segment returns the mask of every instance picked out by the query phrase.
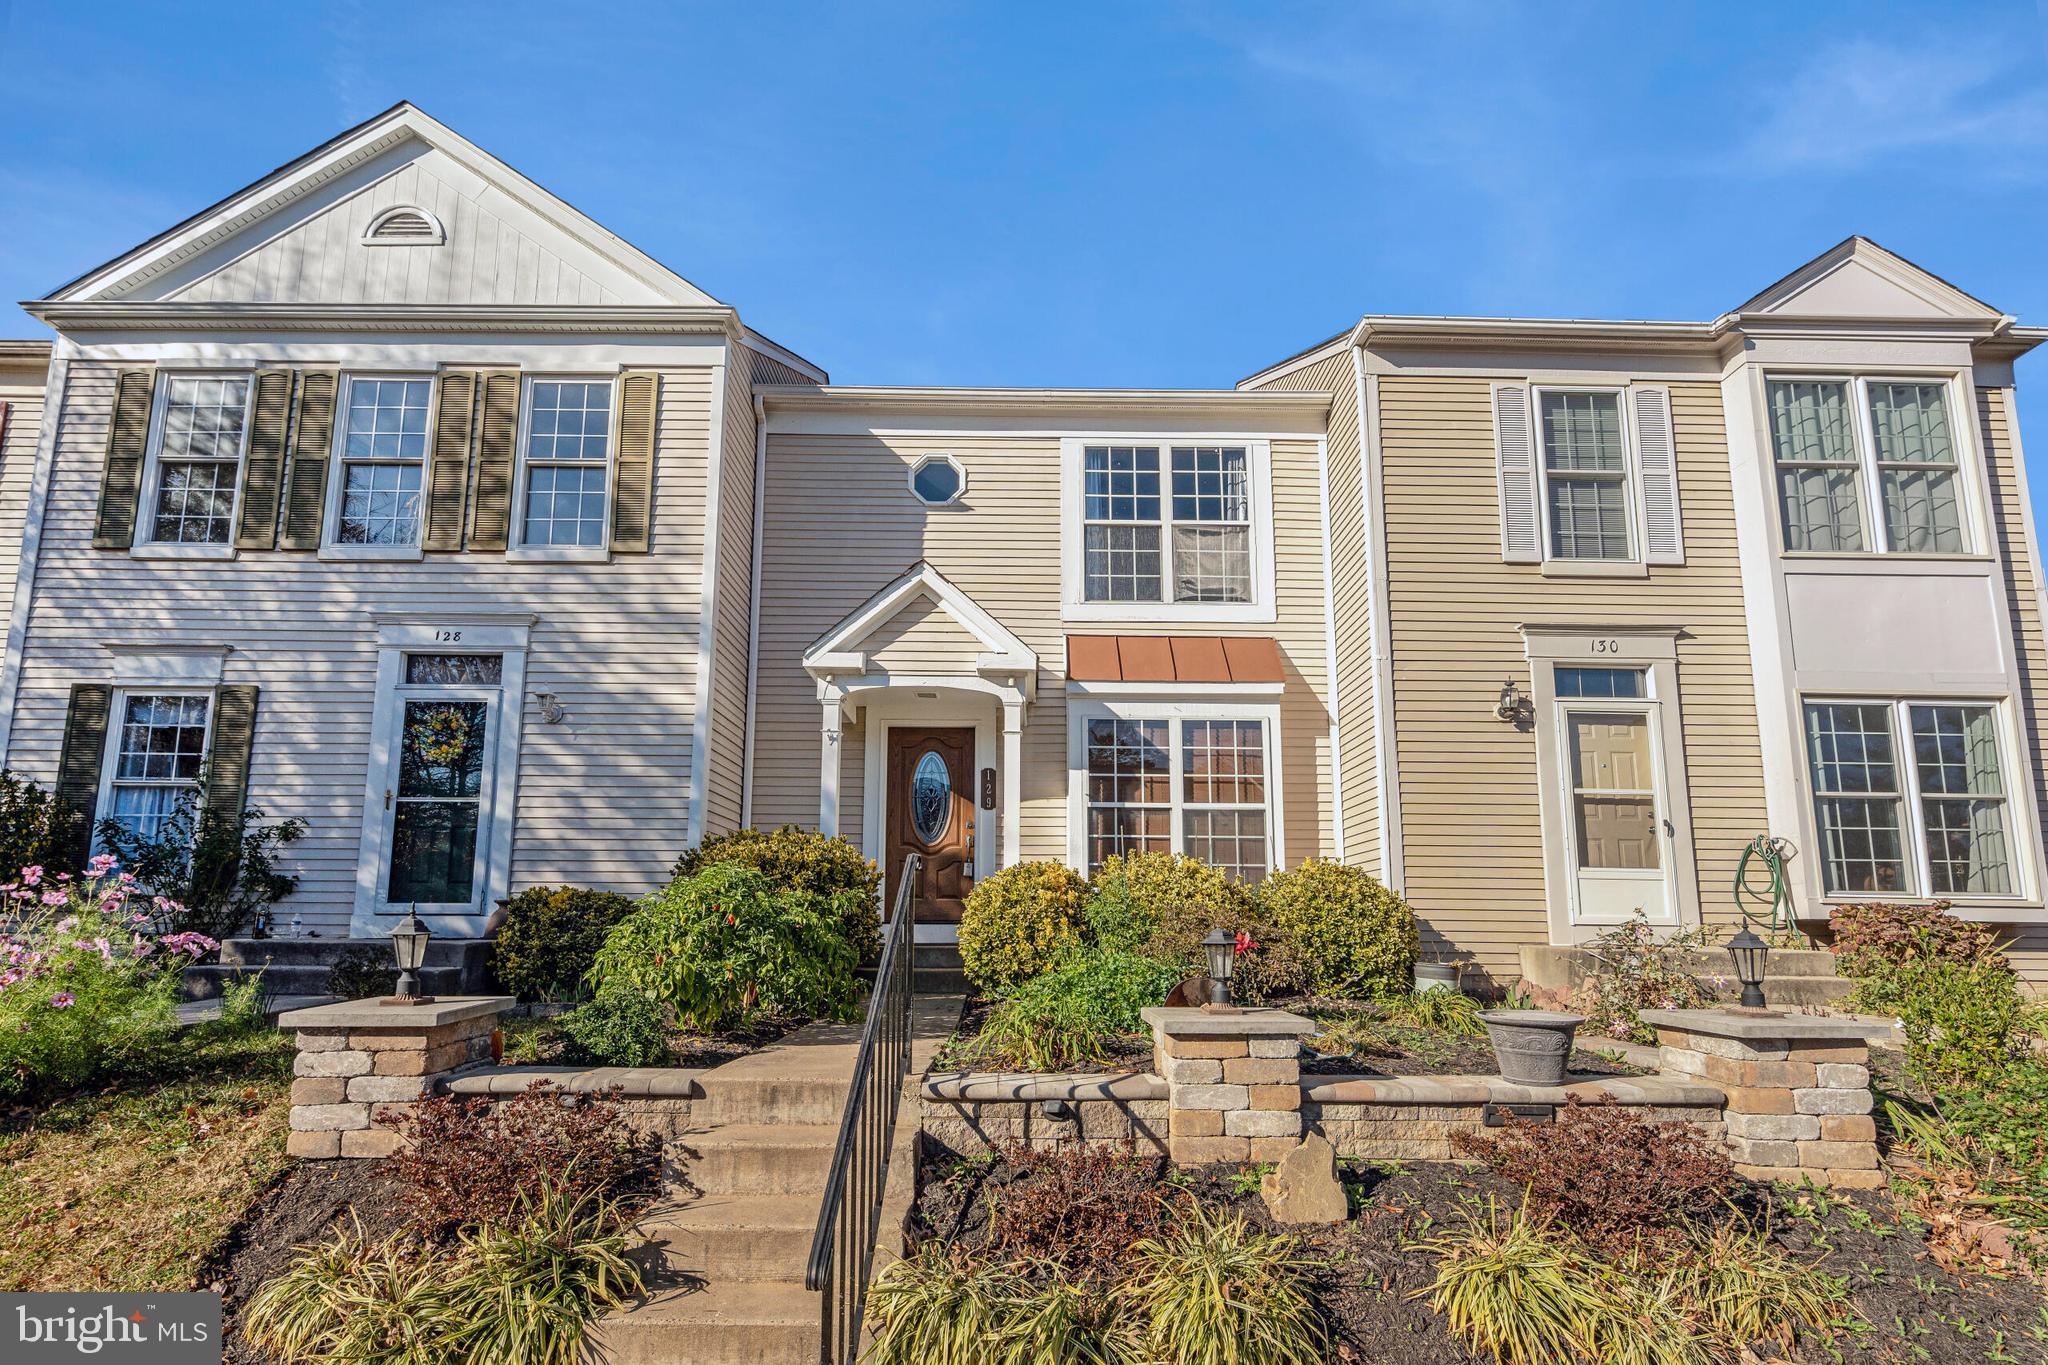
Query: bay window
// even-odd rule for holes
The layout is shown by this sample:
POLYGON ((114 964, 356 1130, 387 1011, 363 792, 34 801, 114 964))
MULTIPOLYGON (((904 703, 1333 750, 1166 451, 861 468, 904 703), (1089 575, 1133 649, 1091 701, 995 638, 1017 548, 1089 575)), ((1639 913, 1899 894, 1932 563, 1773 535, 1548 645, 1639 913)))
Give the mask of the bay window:
POLYGON ((1817 378, 1769 380, 1766 400, 1785 549, 1794 552, 1960 554, 1970 551, 1957 439, 1945 381, 1817 378), (1875 518, 1865 512, 1866 505, 1878 508, 1875 518))
POLYGON ((1907 701, 1824 701, 1805 704, 1805 726, 1820 838, 1823 885, 1829 894, 1956 896, 2011 896, 2021 891, 2014 863, 1998 707, 1990 702, 1907 701))

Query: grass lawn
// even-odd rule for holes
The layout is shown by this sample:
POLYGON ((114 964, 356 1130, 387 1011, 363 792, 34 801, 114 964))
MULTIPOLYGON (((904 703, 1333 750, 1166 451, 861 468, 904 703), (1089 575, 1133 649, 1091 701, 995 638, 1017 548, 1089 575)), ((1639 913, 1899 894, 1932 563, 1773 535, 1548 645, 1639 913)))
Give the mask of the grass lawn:
POLYGON ((290 1037, 271 1028, 241 1029, 207 1024, 182 1033, 148 1074, 118 1077, 92 1090, 0 1116, 0 1209, 0 1291, 192 1289, 208 1256, 258 1195, 284 1171, 292 1045, 290 1037))

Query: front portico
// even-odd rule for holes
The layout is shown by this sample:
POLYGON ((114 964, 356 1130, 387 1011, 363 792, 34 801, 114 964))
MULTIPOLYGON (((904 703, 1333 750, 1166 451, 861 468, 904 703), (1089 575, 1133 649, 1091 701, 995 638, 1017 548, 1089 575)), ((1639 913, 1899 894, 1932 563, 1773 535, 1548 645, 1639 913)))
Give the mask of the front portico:
MULTIPOLYGON (((821 717, 818 829, 829 836, 841 833, 848 728, 857 724, 863 747, 859 767, 862 848, 884 871, 886 904, 892 902, 904 852, 918 852, 926 858, 920 915, 956 919, 958 901, 977 879, 1022 858, 1022 742, 1027 711, 1037 696, 1038 656, 1023 641, 926 562, 918 562, 834 626, 804 651, 803 667, 815 681, 821 717)), ((951 922, 920 924, 919 939, 950 942, 956 935, 951 922)))

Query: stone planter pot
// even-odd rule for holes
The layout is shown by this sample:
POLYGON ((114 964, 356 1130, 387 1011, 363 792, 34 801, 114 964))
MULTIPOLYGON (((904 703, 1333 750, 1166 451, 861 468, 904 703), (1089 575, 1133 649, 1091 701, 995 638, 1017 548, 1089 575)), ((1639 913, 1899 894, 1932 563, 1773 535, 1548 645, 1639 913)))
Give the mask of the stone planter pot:
POLYGON ((1413 968, 1414 987, 1418 993, 1429 990, 1446 989, 1457 990, 1459 982, 1459 965, 1455 963, 1426 962, 1418 961, 1413 968))
POLYGON ((1575 1031, 1584 1017, 1561 1012, 1538 1010, 1491 1010, 1478 1015, 1487 1028, 1503 1078, 1510 1083, 1531 1086, 1556 1086, 1564 1084, 1572 1051, 1575 1031))

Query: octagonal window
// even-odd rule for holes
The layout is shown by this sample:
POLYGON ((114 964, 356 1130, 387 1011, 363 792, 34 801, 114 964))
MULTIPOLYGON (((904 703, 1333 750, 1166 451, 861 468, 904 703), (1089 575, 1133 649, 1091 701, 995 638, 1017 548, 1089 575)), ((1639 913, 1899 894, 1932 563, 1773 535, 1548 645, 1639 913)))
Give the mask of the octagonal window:
POLYGON ((953 457, 944 455, 927 456, 914 466, 910 475, 910 489, 918 499, 928 505, 943 505, 956 501, 964 490, 965 482, 964 470, 953 457))

